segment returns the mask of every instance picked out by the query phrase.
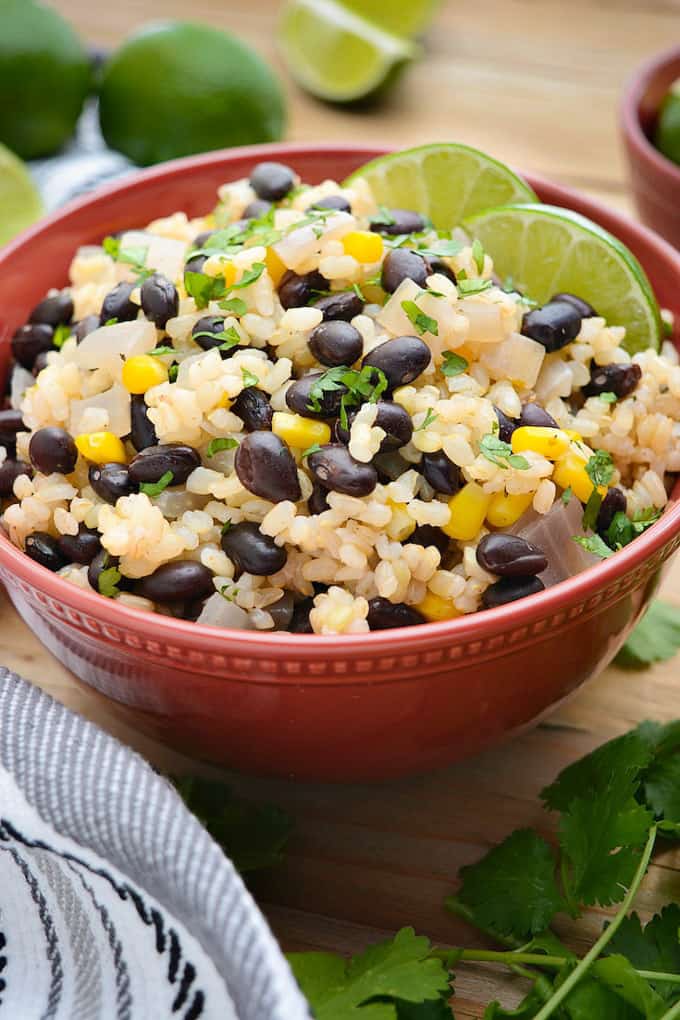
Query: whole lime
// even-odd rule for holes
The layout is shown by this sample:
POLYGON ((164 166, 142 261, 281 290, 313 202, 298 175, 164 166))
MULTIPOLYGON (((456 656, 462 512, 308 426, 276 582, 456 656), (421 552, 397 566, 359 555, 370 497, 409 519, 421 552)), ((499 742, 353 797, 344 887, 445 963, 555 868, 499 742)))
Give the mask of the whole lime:
POLYGON ((660 106, 654 141, 656 146, 668 159, 680 165, 680 78, 673 85, 660 106))
POLYGON ((204 25, 182 22, 166 22, 149 25, 131 36, 113 56, 104 69, 100 90, 100 120, 106 142, 142 166, 182 156, 223 147, 276 140, 281 137, 285 121, 285 107, 280 85, 272 72, 259 56, 234 37, 204 25))
POLYGON ((50 155, 60 148, 72 134, 90 86, 90 61, 77 36, 67 22, 54 9, 32 0, 0 0, 0 140, 22 158, 29 159, 50 155))

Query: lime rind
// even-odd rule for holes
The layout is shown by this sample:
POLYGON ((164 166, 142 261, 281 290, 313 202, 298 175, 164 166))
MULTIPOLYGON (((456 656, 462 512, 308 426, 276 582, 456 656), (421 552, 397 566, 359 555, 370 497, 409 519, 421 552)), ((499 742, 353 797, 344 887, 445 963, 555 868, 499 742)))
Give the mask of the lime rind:
POLYGON ((43 211, 43 204, 39 193, 22 161, 8 149, 0 143, 0 247, 17 234, 41 217, 43 211))
POLYGON ((481 151, 461 143, 435 143, 381 156, 371 161, 352 174, 344 183, 349 186, 360 177, 367 181, 377 202, 391 206, 415 209, 428 215, 438 229, 450 229, 460 224, 463 219, 490 207, 520 202, 536 203, 537 196, 527 183, 506 165, 481 151))
POLYGON ((467 217, 463 224, 471 235, 478 238, 493 257, 495 270, 501 278, 511 277, 517 287, 534 300, 543 303, 557 292, 572 292, 592 304, 610 325, 620 325, 626 327, 625 349, 631 354, 647 348, 660 349, 662 325, 659 307, 650 283, 641 265, 633 254, 621 241, 592 221, 574 211, 538 203, 524 204, 512 203, 467 217))
POLYGON ((337 102, 348 102, 365 97, 380 87, 394 70, 420 54, 420 47, 413 42, 390 33, 335 0, 289 0, 282 12, 279 31, 279 43, 290 73, 303 88, 320 98, 337 102))

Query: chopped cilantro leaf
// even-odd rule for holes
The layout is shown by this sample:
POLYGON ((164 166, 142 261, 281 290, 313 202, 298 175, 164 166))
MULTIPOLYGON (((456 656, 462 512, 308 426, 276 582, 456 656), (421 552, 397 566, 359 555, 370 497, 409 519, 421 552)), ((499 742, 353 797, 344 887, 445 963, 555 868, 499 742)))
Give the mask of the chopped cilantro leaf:
POLYGON ((606 391, 599 394, 599 399, 603 401, 608 404, 612 404, 616 402, 618 398, 616 394, 610 391, 606 391))
POLYGON ((424 419, 420 426, 412 431, 417 432, 424 430, 438 418, 438 414, 430 407, 427 411, 424 419))
POLYGON ((602 496, 597 489, 593 489, 585 507, 582 519, 582 524, 583 530, 595 531, 599 513, 603 500, 602 496))
POLYGON ((117 317, 113 317, 109 319, 103 324, 106 326, 110 326, 114 325, 118 323, 118 321, 117 317))
POLYGON ((220 451, 232 449, 239 445, 236 439, 224 437, 221 437, 211 440, 207 447, 206 454, 208 458, 212 457, 220 451))
POLYGON ((479 275, 481 276, 484 270, 485 254, 483 246, 477 237, 472 243, 472 256, 479 275))
POLYGON ((229 291, 236 289, 246 288, 258 280, 265 270, 265 264, 256 261, 251 268, 245 272, 243 276, 239 282, 231 285, 229 291))
POLYGON ((431 244, 424 246, 419 246, 417 249, 421 255, 437 258, 450 258, 455 256, 461 252, 464 246, 461 242, 451 239, 441 239, 431 244))
POLYGON ((614 471, 614 464, 610 453, 599 448, 590 458, 585 468, 588 475, 594 486, 607 486, 613 477, 614 471))
POLYGON ((472 279, 473 280, 461 279, 459 273, 457 283, 459 294, 462 296, 471 296, 482 292, 492 287, 494 283, 490 280, 472 279))
POLYGON ((119 594, 120 590, 117 586, 120 581, 122 576, 119 570, 114 566, 101 571, 97 580, 97 585, 99 593, 108 598, 112 598, 119 594))
POLYGON ((461 374, 467 371, 469 364, 467 360, 460 355, 450 351, 445 351, 443 356, 444 360, 442 367, 442 374, 447 377, 453 377, 461 374))
POLYGON ((316 412, 320 412, 322 407, 321 403, 324 393, 329 392, 333 392, 344 388, 343 377, 347 372, 352 371, 346 366, 336 366, 325 371, 316 379, 309 392, 308 409, 316 412))
POLYGON ((573 541, 582 546, 585 550, 602 559, 607 558, 612 555, 613 551, 597 533, 589 536, 573 536, 573 541))
POLYGON ((433 335, 438 336, 438 324, 436 320, 428 315, 419 308, 415 301, 411 300, 405 300, 401 302, 401 306, 412 324, 414 325, 419 335, 429 332, 433 335))
POLYGON ((358 283, 354 283, 351 288, 351 289, 360 300, 365 303, 366 299, 359 284, 358 283))
POLYGON ((186 271, 184 275, 184 281, 187 292, 194 300, 198 309, 206 308, 211 300, 216 300, 223 296, 226 290, 226 285, 223 277, 211 277, 199 272, 186 271))
POLYGON ((570 502, 573 495, 573 491, 570 485, 569 487, 563 491, 561 498, 562 503, 566 506, 568 506, 570 502))
POLYGON ((378 213, 371 218, 371 222, 377 225, 394 225, 396 221, 389 208, 382 204, 378 205, 378 213))
POLYGON ((155 356, 174 355, 176 352, 173 346, 163 345, 153 349, 153 350, 149 352, 150 356, 155 356))
POLYGON ((72 330, 70 326, 64 324, 60 324, 55 328, 52 340, 53 345, 58 351, 62 348, 67 339, 71 336, 72 330))
POLYGON ((306 458, 317 452, 321 451, 321 445, 318 443, 314 443, 302 452, 302 458, 306 458))
POLYGON ((140 483, 140 491, 144 493, 151 498, 156 497, 172 484, 174 476, 172 470, 167 470, 156 483, 140 483))
POLYGON ((341 401, 340 412, 341 427, 348 428, 347 409, 358 406, 365 402, 375 403, 388 387, 387 379, 381 369, 367 365, 360 370, 352 369, 346 366, 336 366, 321 374, 310 389, 308 408, 318 413, 321 409, 324 393, 344 390, 341 401))
POLYGON ((221 530, 221 535, 225 535, 232 526, 232 523, 230 519, 227 519, 223 524, 221 530))
MULTIPOLYGON (((222 585, 218 593, 227 601, 233 603, 240 590, 232 584, 222 585)), ((225 534, 231 525, 229 521, 222 529, 222 534, 225 534)))
POLYGON ((513 454, 511 445, 503 441, 494 433, 490 433, 482 437, 480 444, 480 453, 491 462, 505 468, 514 468, 520 470, 527 470, 530 465, 526 458, 519 454, 513 454))
POLYGON ((608 544, 612 549, 617 550, 624 547, 632 541, 635 535, 632 522, 624 512, 620 511, 615 514, 607 531, 606 539, 608 544))
POLYGON ((241 372, 244 385, 244 388, 248 388, 250 387, 257 386, 260 380, 257 376, 246 368, 242 366, 241 368, 241 372))
POLYGON ((115 260, 118 259, 120 248, 120 239, 112 236, 106 236, 102 242, 102 247, 105 253, 115 260))
POLYGON ((168 372, 168 379, 170 383, 176 382, 178 374, 179 369, 179 365, 174 364, 169 367, 168 372))
POLYGON ((220 301, 220 308, 237 316, 243 316, 247 311, 247 305, 245 301, 239 298, 232 298, 220 301))
POLYGON ((194 340, 203 337, 223 341, 218 347, 219 350, 229 350, 241 343, 241 337, 235 327, 232 326, 225 330, 220 331, 216 333, 208 331, 201 331, 191 335, 194 340))

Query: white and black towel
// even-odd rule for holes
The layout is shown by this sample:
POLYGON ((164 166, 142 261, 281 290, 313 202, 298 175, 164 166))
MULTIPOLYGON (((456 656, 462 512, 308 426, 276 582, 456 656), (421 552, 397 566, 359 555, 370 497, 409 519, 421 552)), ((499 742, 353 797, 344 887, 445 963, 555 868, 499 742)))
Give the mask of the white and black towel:
POLYGON ((232 864, 184 805, 174 789, 136 754, 5 669, 0 668, 0 1020, 287 1020, 309 1020, 309 1012, 275 940, 232 864))

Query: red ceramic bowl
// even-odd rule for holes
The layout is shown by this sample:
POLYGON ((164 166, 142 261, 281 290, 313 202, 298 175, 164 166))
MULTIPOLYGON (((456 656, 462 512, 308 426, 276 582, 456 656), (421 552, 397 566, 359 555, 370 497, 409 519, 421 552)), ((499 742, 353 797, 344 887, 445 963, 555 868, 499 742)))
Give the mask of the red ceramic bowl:
MULTIPOLYGON (((55 656, 87 683, 133 711, 138 726, 195 755, 246 771, 325 780, 377 779, 431 769, 470 754, 535 719, 603 668, 613 657, 656 588, 663 565, 680 543, 680 506, 673 504, 657 524, 618 555, 562 584, 513 605, 451 621, 358 636, 325 637, 221 630, 128 609, 72 586, 42 568, 0 536, 0 574, 19 613, 55 656)), ((178 209, 195 216, 211 206, 219 183, 246 175, 255 161, 271 157, 289 163, 312 183, 328 176, 340 179, 378 152, 357 147, 285 145, 242 149, 191 158, 152 169, 74 204, 23 235, 0 253, 0 371, 8 360, 10 335, 50 285, 63 285, 75 247, 178 209)), ((543 200, 579 210, 615 233, 636 252, 654 283, 660 301, 680 315, 680 255, 649 231, 564 188, 530 178, 543 200)))
POLYGON ((650 141, 661 102, 673 82, 680 77, 680 45, 655 56, 635 72, 624 93, 621 111, 621 124, 629 164, 632 187, 641 219, 680 249, 680 167, 657 150, 650 141))

